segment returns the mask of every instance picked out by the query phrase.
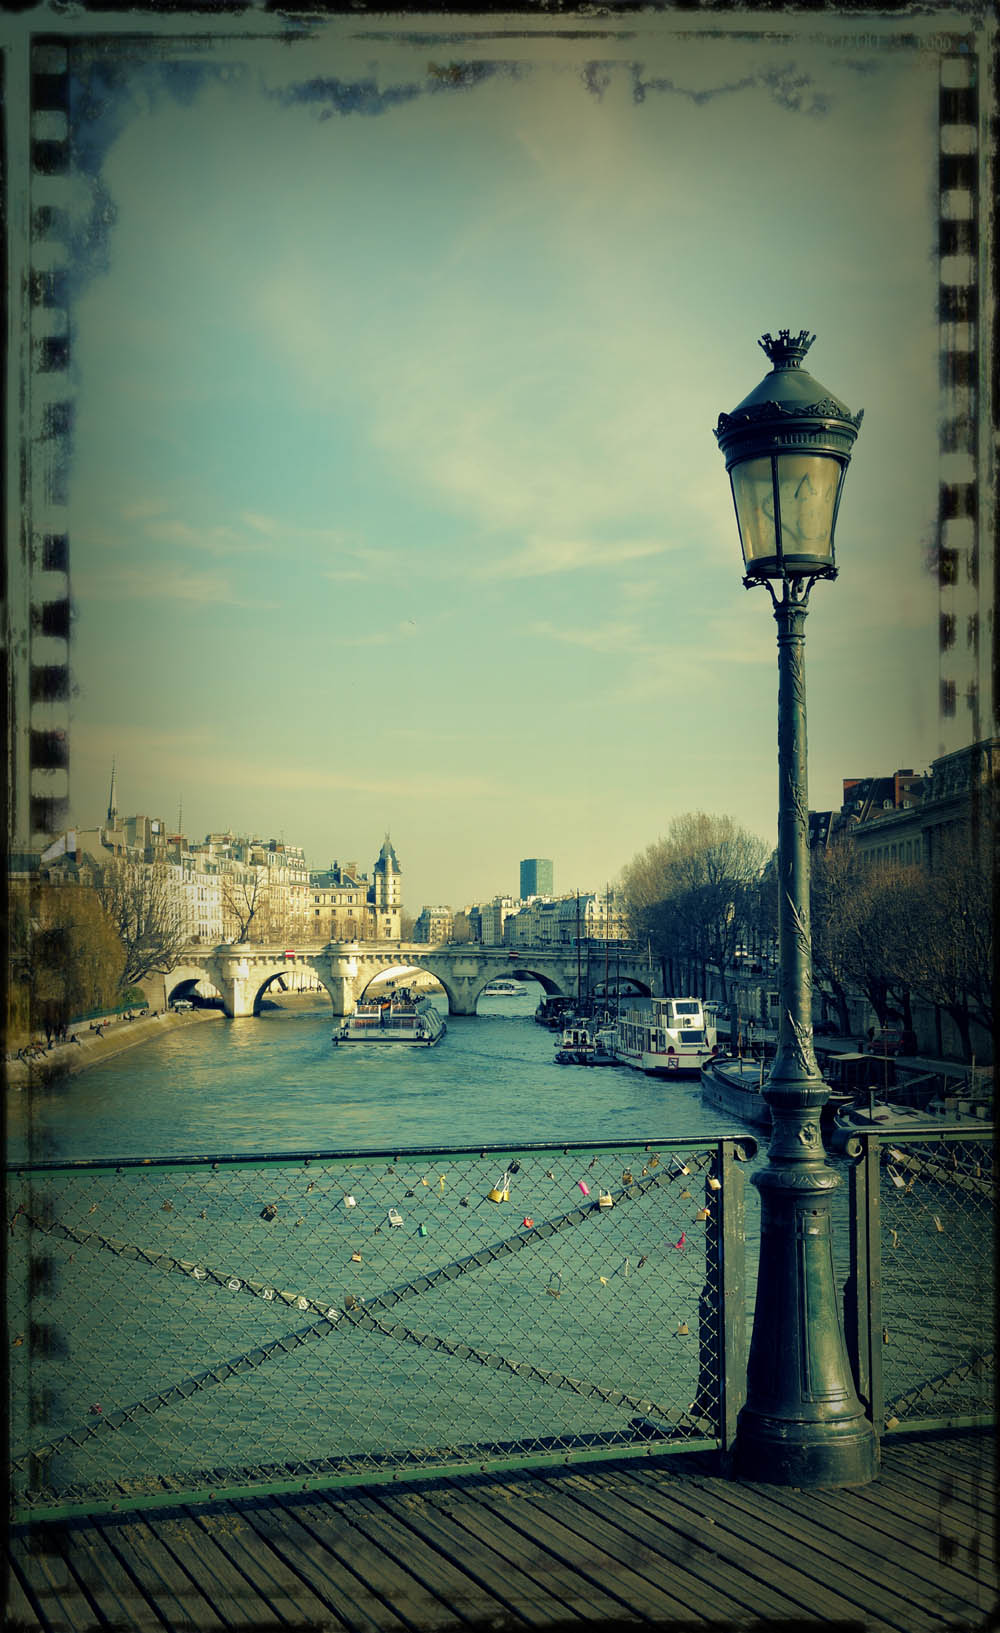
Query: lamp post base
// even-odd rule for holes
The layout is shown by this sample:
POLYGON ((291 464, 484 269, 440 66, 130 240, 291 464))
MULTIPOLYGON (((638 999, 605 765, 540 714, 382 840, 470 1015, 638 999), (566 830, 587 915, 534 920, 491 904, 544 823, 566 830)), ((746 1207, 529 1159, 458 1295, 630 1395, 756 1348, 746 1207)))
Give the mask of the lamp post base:
POLYGON ((752 1179, 761 1196, 761 1252, 748 1371, 747 1400, 738 1418, 732 1470, 737 1478, 804 1487, 858 1485, 874 1480, 878 1469, 878 1441, 854 1386, 841 1328, 832 1251, 831 1199, 840 1179, 823 1158, 818 1119, 805 1108, 782 1110, 778 1090, 772 1103, 775 1125, 768 1167, 752 1179), (793 1149, 804 1152, 804 1160, 791 1160, 793 1149))
POLYGON ((864 1418, 841 1423, 806 1423, 764 1416, 745 1410, 739 1415, 732 1473, 736 1479, 804 1488, 860 1486, 871 1482, 877 1476, 879 1463, 878 1446, 871 1423, 864 1418))

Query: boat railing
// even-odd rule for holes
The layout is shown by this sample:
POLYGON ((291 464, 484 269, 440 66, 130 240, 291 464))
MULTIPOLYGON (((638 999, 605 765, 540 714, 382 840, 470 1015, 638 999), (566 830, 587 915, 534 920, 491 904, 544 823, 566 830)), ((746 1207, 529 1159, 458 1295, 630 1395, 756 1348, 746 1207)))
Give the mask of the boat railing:
MULTIPOLYGON (((16 1514, 52 1515, 377 1481, 442 1471, 655 1455, 695 1446, 717 1450, 726 1466, 745 1392, 747 1341, 759 1244, 758 1215, 744 1175, 765 1158, 748 1135, 667 1140, 50 1161, 8 1166, 7 1261, 11 1457, 16 1514)), ((878 1434, 989 1420, 993 1395, 993 1173, 990 1128, 905 1134, 866 1132, 852 1138, 835 1237, 846 1336, 859 1392, 878 1434)))

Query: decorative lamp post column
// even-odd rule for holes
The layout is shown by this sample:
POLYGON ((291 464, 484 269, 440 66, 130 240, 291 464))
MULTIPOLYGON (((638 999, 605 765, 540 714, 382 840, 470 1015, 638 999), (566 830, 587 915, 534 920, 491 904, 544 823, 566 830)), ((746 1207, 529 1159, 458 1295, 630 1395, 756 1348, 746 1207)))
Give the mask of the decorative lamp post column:
POLYGON ((878 1442, 856 1393, 846 1352, 834 1275, 831 1233, 831 1197, 841 1180, 825 1159, 819 1116, 828 1093, 813 1050, 804 638, 809 595, 815 580, 835 577, 834 531, 842 484, 863 413, 853 414, 800 366, 814 336, 783 331, 759 341, 774 366, 771 373, 729 414, 721 414, 715 433, 730 476, 745 565, 744 586, 766 585, 778 627, 779 906, 780 1018, 776 1055, 763 1092, 773 1115, 767 1167, 754 1180, 761 1195, 761 1246, 755 1314, 748 1366, 747 1401, 738 1418, 734 1465, 737 1477, 799 1486, 864 1484, 876 1476, 878 1442))

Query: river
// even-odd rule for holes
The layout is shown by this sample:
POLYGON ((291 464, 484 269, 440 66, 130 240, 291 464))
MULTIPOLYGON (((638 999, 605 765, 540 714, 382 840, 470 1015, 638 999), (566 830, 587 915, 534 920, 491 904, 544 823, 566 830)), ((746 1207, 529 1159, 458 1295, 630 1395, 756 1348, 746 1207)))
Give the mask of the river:
MULTIPOLYGON (((449 1017, 446 1037, 431 1050, 395 1046, 331 1045, 333 1022, 329 1009, 295 1001, 254 1018, 214 1021, 161 1036, 47 1087, 9 1097, 8 1157, 33 1159, 372 1149, 603 1139, 616 1142, 746 1132, 743 1125, 701 1102, 697 1079, 664 1082, 623 1066, 597 1069, 554 1064, 556 1036, 531 1019, 542 989, 532 982, 522 996, 480 999, 477 1017, 449 1017)), ((444 1011, 443 993, 434 1002, 444 1011)))

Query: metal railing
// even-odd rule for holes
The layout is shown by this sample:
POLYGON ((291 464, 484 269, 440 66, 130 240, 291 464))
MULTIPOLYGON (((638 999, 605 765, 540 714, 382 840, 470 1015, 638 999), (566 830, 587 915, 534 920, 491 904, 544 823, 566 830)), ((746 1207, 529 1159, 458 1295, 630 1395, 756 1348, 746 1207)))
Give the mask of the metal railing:
POLYGON ((857 1136, 850 1176, 850 1273, 845 1290, 845 1333, 859 1391, 878 1434, 979 1424, 993 1420, 995 1380, 995 1233, 994 1150, 990 1129, 940 1129, 918 1133, 866 1132, 857 1136))
MULTIPOLYGON (((8 1316, 15 1513, 56 1515, 249 1491, 262 1493, 469 1469, 655 1453, 698 1445, 729 1454, 745 1389, 747 1336, 758 1248, 755 1228, 748 1243, 744 1175, 757 1143, 746 1137, 414 1150, 35 1163, 9 1167, 8 1316)), ((838 1226, 847 1342, 859 1391, 878 1434, 989 1421, 994 1387, 993 1153, 988 1130, 940 1130, 898 1138, 882 1132, 858 1135, 838 1226)))
POLYGON ((46 1163, 10 1169, 11 1433, 16 1512, 64 1513, 240 1490, 272 1491, 438 1470, 658 1451, 678 1445, 730 1445, 746 1375, 743 1163, 757 1147, 747 1138, 386 1152, 46 1163))

